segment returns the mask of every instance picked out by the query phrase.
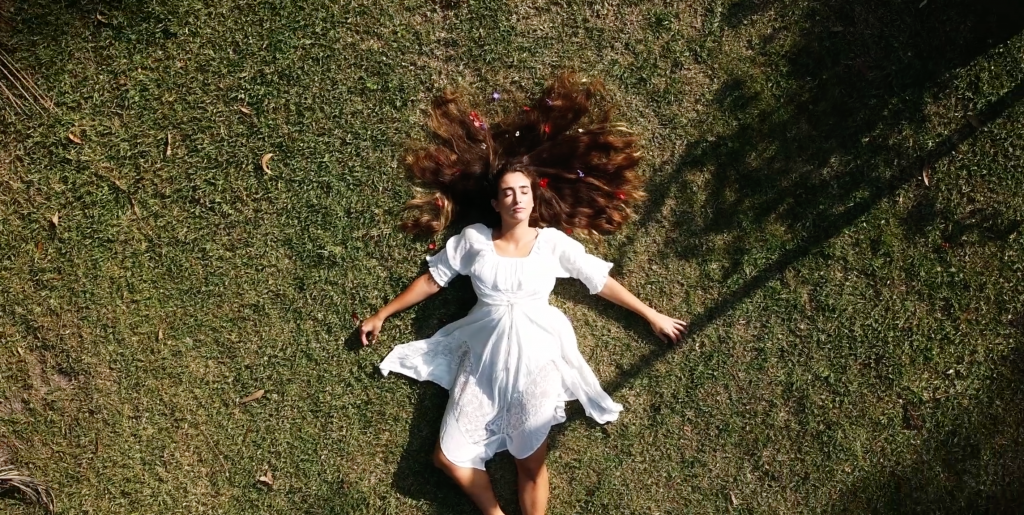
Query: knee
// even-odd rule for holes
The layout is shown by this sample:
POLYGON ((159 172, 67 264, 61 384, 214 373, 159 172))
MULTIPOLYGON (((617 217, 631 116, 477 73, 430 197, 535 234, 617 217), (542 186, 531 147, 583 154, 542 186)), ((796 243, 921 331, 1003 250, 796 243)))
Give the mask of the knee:
POLYGON ((520 476, 527 479, 534 480, 541 476, 546 471, 545 462, 542 458, 541 460, 521 460, 516 463, 518 472, 520 476))
POLYGON ((453 464, 445 457, 439 446, 437 446, 433 454, 433 462, 435 466, 445 472, 446 474, 451 475, 452 469, 453 464))

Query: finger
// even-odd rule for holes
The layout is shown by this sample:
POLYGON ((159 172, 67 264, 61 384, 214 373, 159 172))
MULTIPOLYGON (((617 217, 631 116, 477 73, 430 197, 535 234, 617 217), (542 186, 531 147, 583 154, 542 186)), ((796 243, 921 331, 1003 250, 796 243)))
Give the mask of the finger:
POLYGON ((369 345, 369 343, 366 336, 367 334, 366 330, 360 329, 360 336, 363 347, 369 345))
POLYGON ((667 343, 667 338, 660 332, 656 332, 656 334, 662 342, 667 343))
POLYGON ((684 322, 677 322, 675 325, 675 329, 681 332, 682 333, 686 333, 688 329, 688 325, 684 322))

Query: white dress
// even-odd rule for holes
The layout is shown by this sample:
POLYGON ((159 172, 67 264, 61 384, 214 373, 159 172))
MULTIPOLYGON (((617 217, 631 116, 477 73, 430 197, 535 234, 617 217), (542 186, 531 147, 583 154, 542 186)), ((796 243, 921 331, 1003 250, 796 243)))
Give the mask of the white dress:
POLYGON ((602 290, 612 264, 587 253, 580 243, 552 227, 541 229, 529 256, 521 258, 501 257, 495 251, 490 228, 476 223, 448 240, 445 249, 427 259, 431 275, 443 287, 457 274, 469 275, 478 300, 467 316, 442 328, 433 337, 396 346, 379 366, 385 376, 392 370, 419 380, 430 380, 448 389, 451 396, 441 426, 440 447, 447 458, 457 465, 482 469, 489 458, 507 448, 514 457, 527 458, 543 443, 552 425, 565 421, 564 401, 579 399, 587 415, 600 423, 616 420, 622 407, 607 395, 579 351, 573 329, 566 316, 547 302, 557 278, 572 277, 582 280, 592 294, 602 290))

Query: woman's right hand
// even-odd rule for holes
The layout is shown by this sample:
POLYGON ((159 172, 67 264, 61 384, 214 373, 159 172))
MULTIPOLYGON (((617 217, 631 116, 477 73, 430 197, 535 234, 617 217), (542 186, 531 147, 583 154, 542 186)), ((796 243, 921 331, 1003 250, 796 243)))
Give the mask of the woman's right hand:
POLYGON ((364 347, 371 343, 375 342, 378 336, 385 319, 375 314, 362 322, 359 329, 361 340, 364 347))

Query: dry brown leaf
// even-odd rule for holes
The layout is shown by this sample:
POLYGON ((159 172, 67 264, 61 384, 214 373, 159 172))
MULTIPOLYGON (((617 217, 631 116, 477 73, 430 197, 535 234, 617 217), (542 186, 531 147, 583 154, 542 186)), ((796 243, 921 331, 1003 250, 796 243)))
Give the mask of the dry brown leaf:
POLYGON ((171 137, 170 133, 166 133, 165 150, 165 158, 166 158, 170 157, 171 153, 172 146, 171 145, 171 137))
POLYGON ((133 197, 129 197, 132 211, 135 216, 141 218, 141 215, 139 209, 135 200, 133 197))
POLYGON ((260 398, 264 395, 265 391, 261 389, 254 392, 248 396, 239 400, 239 404, 245 404, 256 400, 260 398))
POLYGON ((984 124, 981 119, 977 116, 973 114, 968 114, 967 117, 968 121, 976 128, 981 129, 984 124))
POLYGON ((252 115, 253 113, 252 109, 246 106, 242 105, 243 106, 239 106, 239 110, 243 113, 247 115, 252 115))
POLYGON ((158 341, 162 341, 164 338, 164 332, 162 328, 158 328, 158 333, 157 335, 158 341))
POLYGON ((80 145, 83 144, 83 140, 77 135, 73 132, 69 132, 68 137, 72 142, 80 145))
POLYGON ((43 243, 41 240, 39 241, 37 241, 36 247, 37 253, 42 253, 44 248, 43 243))
POLYGON ((262 156, 261 161, 260 160, 262 169, 265 173, 269 175, 271 173, 269 164, 271 159, 272 159, 273 155, 272 153, 267 153, 262 156))
POLYGON ((58 227, 60 220, 59 214, 55 212, 51 217, 50 220, 54 227, 58 227))
POLYGON ((266 469, 262 475, 257 478, 257 482, 265 485, 271 488, 274 484, 274 479, 272 473, 269 469, 266 469))
POLYGON ((733 507, 737 506, 739 504, 734 494, 730 491, 729 493, 731 502, 733 507))
POLYGON ((103 23, 106 23, 106 16, 103 15, 98 12, 97 13, 95 16, 96 20, 103 23))
POLYGON ((930 187, 930 168, 931 167, 927 166, 923 169, 922 174, 922 178, 925 184, 925 185, 930 187))

